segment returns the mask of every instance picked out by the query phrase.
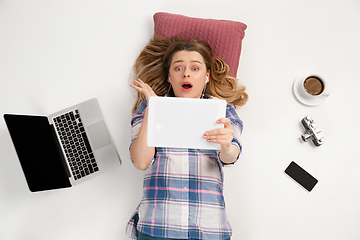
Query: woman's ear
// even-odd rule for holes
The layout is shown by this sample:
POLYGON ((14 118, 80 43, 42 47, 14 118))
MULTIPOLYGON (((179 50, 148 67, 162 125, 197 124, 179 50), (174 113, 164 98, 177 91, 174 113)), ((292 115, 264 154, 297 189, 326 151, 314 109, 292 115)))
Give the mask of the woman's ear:
POLYGON ((209 81, 210 70, 209 70, 206 75, 206 83, 210 82, 209 81))

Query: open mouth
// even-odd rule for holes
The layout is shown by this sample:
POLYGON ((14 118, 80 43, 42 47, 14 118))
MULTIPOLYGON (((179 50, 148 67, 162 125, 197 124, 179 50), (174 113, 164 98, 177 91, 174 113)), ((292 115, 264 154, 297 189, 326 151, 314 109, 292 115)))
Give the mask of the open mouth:
POLYGON ((191 88, 194 86, 192 84, 188 82, 184 82, 181 86, 184 91, 188 91, 192 89, 191 88))

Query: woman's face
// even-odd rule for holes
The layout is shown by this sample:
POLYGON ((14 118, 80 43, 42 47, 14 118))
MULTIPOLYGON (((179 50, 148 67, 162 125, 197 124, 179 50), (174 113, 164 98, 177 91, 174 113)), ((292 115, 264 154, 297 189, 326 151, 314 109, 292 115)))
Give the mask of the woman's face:
POLYGON ((199 98, 203 92, 205 84, 208 80, 209 75, 209 71, 207 71, 204 59, 201 54, 196 51, 179 51, 174 54, 170 63, 169 76, 168 80, 171 84, 176 97, 199 98))

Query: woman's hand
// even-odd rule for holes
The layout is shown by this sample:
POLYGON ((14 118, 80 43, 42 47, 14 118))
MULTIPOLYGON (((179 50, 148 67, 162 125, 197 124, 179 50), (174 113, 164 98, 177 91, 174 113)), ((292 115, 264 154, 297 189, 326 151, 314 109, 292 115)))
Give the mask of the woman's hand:
POLYGON ((151 96, 157 96, 150 86, 142 81, 141 79, 136 79, 135 81, 134 79, 134 84, 131 84, 130 86, 135 89, 139 92, 143 93, 145 95, 147 102, 151 96))
POLYGON ((209 131, 206 132, 203 137, 209 142, 221 144, 220 154, 220 158, 222 162, 227 163, 232 163, 236 161, 239 154, 239 148, 234 145, 231 143, 233 139, 234 133, 232 129, 231 123, 230 119, 226 118, 222 118, 217 121, 217 124, 224 124, 224 128, 221 128, 209 131))
POLYGON ((215 129, 215 130, 208 131, 204 134, 204 138, 207 139, 208 142, 217 143, 221 144, 221 148, 220 152, 225 153, 229 150, 233 137, 234 133, 232 129, 230 119, 226 118, 221 118, 215 123, 220 124, 224 124, 224 128, 215 129))

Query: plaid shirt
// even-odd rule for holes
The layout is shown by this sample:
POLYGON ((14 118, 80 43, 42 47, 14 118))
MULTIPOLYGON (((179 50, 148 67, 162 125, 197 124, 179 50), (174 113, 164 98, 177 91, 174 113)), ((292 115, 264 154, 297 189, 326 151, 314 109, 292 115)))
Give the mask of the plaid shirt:
MULTIPOLYGON (((215 150, 190 149, 174 148, 165 148, 157 147, 155 155, 152 163, 146 171, 143 184, 143 198, 133 214, 127 225, 126 230, 129 237, 135 239, 138 231, 151 236, 164 238, 220 240, 231 238, 232 230, 227 218, 225 210, 225 203, 223 195, 223 164, 219 157, 219 151, 215 150)), ((236 112, 232 104, 227 104, 226 117, 230 119, 234 133, 234 137, 232 143, 239 147, 241 153, 241 145, 238 139, 242 131, 243 125, 236 112)), ((136 138, 142 122, 147 104, 144 100, 139 106, 134 115, 131 121, 132 131, 132 144, 136 138)))

